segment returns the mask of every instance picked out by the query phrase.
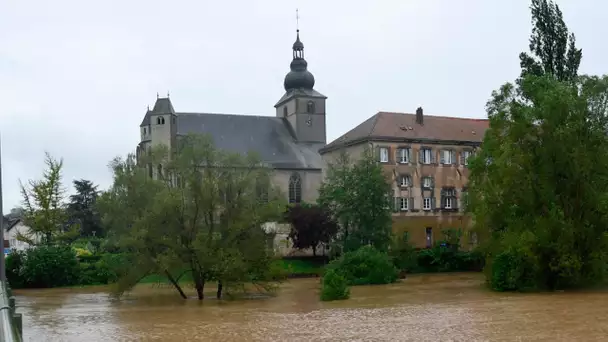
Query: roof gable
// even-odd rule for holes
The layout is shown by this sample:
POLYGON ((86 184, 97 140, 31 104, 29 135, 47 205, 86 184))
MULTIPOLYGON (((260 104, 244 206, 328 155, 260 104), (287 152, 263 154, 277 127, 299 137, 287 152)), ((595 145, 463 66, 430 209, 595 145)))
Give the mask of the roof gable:
POLYGON ((321 153, 340 147, 368 140, 383 140, 398 139, 402 140, 441 141, 472 143, 481 143, 485 133, 489 126, 489 121, 485 119, 474 119, 442 116, 424 115, 422 124, 416 123, 416 115, 407 113, 379 112, 323 148, 321 153))

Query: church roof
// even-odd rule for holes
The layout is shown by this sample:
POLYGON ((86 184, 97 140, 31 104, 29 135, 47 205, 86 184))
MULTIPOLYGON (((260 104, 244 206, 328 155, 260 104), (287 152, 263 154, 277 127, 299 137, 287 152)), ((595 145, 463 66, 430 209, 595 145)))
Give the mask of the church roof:
POLYGON ((368 141, 426 142, 442 142, 452 144, 468 144, 477 145, 482 142, 485 132, 489 127, 489 121, 485 119, 477 119, 424 115, 422 126, 416 122, 416 114, 388 112, 379 112, 373 116, 324 147, 320 152, 325 153, 345 146, 349 146, 368 141))
POLYGON ((294 133, 287 122, 282 118, 267 116, 203 113, 176 113, 177 135, 184 135, 192 133, 210 135, 217 149, 245 154, 249 151, 257 152, 263 161, 278 169, 323 169, 323 160, 318 151, 324 144, 305 143, 297 142, 294 133))

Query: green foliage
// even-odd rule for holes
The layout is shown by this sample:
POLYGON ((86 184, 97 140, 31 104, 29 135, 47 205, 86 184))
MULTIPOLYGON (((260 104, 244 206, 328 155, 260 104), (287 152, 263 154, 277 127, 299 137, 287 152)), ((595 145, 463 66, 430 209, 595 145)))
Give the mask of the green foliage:
POLYGON ((145 276, 151 274, 165 274, 184 298, 185 296, 169 270, 187 270, 192 276, 192 281, 200 299, 203 299, 203 289, 206 281, 219 281, 224 289, 242 288, 244 284, 252 282, 264 289, 270 288, 269 283, 278 277, 273 256, 268 248, 266 232, 262 228, 263 223, 280 219, 285 206, 270 183, 270 171, 255 154, 241 155, 217 150, 209 137, 190 135, 181 138, 177 147, 171 152, 164 145, 152 150, 146 155, 140 155, 138 160, 132 155, 125 160, 117 159, 112 165, 114 172, 114 185, 98 199, 98 206, 111 236, 118 242, 120 249, 128 253, 130 269, 121 272, 116 286, 117 294, 129 289, 145 276), (155 171, 155 179, 147 177, 151 169, 155 171))
POLYGON ((24 279, 21 274, 22 269, 25 257, 25 253, 22 251, 13 251, 6 257, 5 262, 6 278, 13 289, 14 288, 21 288, 25 287, 24 279))
POLYGON ((396 268, 402 271, 411 272, 417 268, 417 253, 415 249, 411 244, 409 240, 409 235, 406 231, 400 236, 393 236, 393 242, 389 254, 391 257, 396 268))
POLYGON ((398 277, 398 271, 393 264, 392 260, 387 254, 377 250, 372 245, 362 247, 356 251, 344 253, 341 257, 330 262, 327 267, 327 271, 333 270, 345 277, 349 285, 364 285, 387 284, 397 281, 398 277))
POLYGON ((46 288, 76 285, 79 280, 79 266, 74 251, 68 247, 46 246, 41 246, 36 248, 31 248, 23 252, 12 253, 9 258, 11 271, 7 274, 9 282, 12 286, 17 287, 20 285, 30 288, 46 288))
POLYGON ((554 289, 587 286, 603 282, 607 276, 608 246, 608 139, 606 132, 608 125, 608 77, 575 76, 581 56, 580 50, 575 49, 573 36, 568 40, 568 34, 559 9, 550 2, 537 0, 532 4, 534 28, 531 49, 541 61, 534 64, 522 63, 523 73, 516 86, 508 83, 494 93, 487 106, 490 128, 484 137, 483 148, 470 163, 469 194, 469 207, 475 218, 476 230, 487 236, 486 255, 487 279, 491 288, 501 290, 554 289))
POLYGON ((333 216, 340 225, 340 230, 334 246, 338 248, 337 254, 356 250, 363 246, 370 244, 380 251, 387 252, 391 243, 392 227, 390 187, 388 180, 383 171, 382 166, 378 163, 371 150, 367 149, 359 160, 352 160, 346 153, 342 153, 336 162, 329 164, 326 178, 320 188, 318 202, 321 207, 329 209, 333 216))
POLYGON ((342 300, 350 298, 350 291, 347 279, 338 271, 334 269, 328 269, 325 273, 322 279, 322 286, 320 296, 320 300, 325 301, 342 300))
POLYGON ((285 216, 286 221, 290 223, 292 227, 289 236, 292 241, 295 248, 302 249, 312 248, 314 257, 316 254, 316 249, 321 243, 328 244, 338 231, 338 226, 328 211, 317 205, 300 204, 298 205, 289 206, 286 211, 285 216))
POLYGON ((103 236, 104 232, 101 226, 101 222, 98 211, 96 207, 96 203, 99 193, 96 186, 90 181, 82 179, 80 180, 74 180, 73 182, 76 193, 70 196, 70 202, 67 208, 69 217, 71 221, 78 224, 79 228, 79 232, 81 236, 103 236))
POLYGON ((550 0, 532 0, 531 8, 533 28, 529 46, 532 56, 524 52, 520 53, 520 64, 522 68, 522 77, 529 75, 541 76, 545 74, 550 74, 561 81, 571 81, 575 80, 582 57, 582 50, 576 48, 575 43, 576 42, 574 34, 569 34, 567 26, 563 20, 563 16, 559 6, 550 0))
POLYGON ((49 246, 58 243, 69 243, 78 236, 77 227, 68 225, 67 212, 64 203, 64 190, 62 186, 62 175, 63 161, 55 159, 47 153, 45 161, 47 168, 44 173, 42 179, 37 181, 31 180, 26 184, 20 183, 21 191, 23 198, 23 220, 30 230, 25 234, 19 234, 18 239, 32 245, 45 245, 49 246))

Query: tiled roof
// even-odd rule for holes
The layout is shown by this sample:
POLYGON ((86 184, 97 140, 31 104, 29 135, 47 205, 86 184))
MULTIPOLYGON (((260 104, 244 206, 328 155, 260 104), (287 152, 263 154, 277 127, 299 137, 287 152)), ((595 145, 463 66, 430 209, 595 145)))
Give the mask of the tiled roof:
POLYGON ((489 121, 485 119, 475 119, 439 116, 428 115, 424 114, 422 126, 416 122, 416 115, 407 113, 379 112, 323 148, 320 153, 331 151, 336 148, 371 140, 431 141, 438 141, 472 143, 478 144, 482 142, 485 132, 489 126, 489 121))

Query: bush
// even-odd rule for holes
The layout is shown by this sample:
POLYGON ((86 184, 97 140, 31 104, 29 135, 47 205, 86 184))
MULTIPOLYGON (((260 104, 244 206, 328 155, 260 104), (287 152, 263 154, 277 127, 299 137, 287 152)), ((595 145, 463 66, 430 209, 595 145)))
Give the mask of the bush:
POLYGON ((339 258, 329 263, 327 271, 333 270, 343 276, 347 281, 349 285, 362 285, 385 284, 396 282, 399 273, 393 264, 392 260, 388 255, 377 250, 373 247, 368 245, 360 248, 355 251, 346 253, 339 258))
POLYGON ((322 285, 320 297, 321 301, 325 301, 342 300, 350 298, 350 290, 348 286, 348 282, 346 278, 340 274, 336 270, 330 269, 325 273, 322 279, 322 285))
POLYGON ((539 277, 541 273, 539 269, 539 263, 530 247, 533 239, 529 234, 524 234, 520 237, 509 236, 504 239, 501 249, 495 256, 488 257, 488 266, 485 270, 489 285, 494 291, 521 291, 534 290, 540 282, 539 277))
POLYGON ((411 272, 416 269, 417 265, 417 255, 416 251, 413 246, 409 242, 409 235, 406 231, 401 237, 394 237, 392 247, 391 245, 390 255, 396 268, 401 271, 411 272))
POLYGON ((6 257, 5 261, 6 277, 9 283, 12 288, 20 288, 24 287, 24 280, 20 273, 23 265, 25 254, 23 251, 13 251, 6 257))
POLYGON ((74 285, 78 283, 80 270, 75 252, 69 247, 47 246, 39 246, 39 247, 28 249, 23 257, 23 261, 21 266, 17 273, 21 279, 23 286, 30 288, 47 288, 74 285))

